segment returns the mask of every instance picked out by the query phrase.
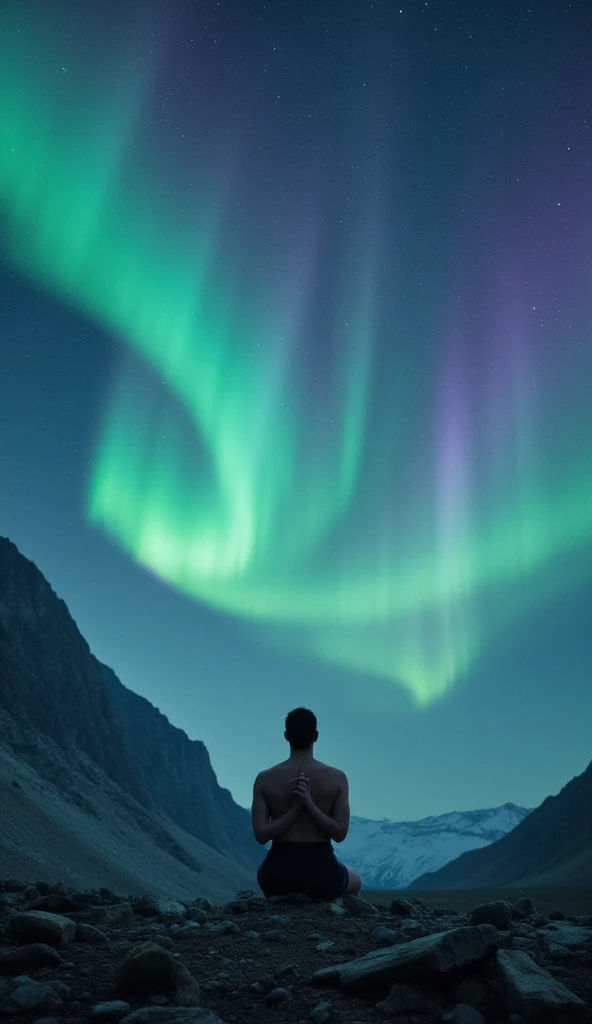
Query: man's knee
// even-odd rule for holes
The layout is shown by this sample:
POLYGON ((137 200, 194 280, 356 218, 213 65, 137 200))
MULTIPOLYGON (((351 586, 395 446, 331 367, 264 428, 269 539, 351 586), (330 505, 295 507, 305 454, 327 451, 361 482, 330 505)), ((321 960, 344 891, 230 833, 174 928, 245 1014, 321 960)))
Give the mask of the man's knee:
POLYGON ((361 890, 362 882, 360 875, 352 869, 348 867, 349 882, 346 892, 347 895, 355 895, 361 890))

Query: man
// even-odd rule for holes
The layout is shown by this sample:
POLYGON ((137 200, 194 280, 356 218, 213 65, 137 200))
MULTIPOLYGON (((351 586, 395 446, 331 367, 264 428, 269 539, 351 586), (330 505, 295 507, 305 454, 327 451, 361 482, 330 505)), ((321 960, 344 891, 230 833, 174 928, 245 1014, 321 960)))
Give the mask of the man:
POLYGON ((335 856, 331 841, 342 842, 348 833, 350 815, 347 777, 343 772, 314 759, 313 748, 318 736, 316 716, 307 708, 296 708, 287 715, 284 735, 290 746, 290 755, 288 759, 260 773, 254 783, 252 821, 255 838, 262 845, 272 839, 272 845, 257 873, 259 884, 266 897, 294 892, 304 893, 314 899, 333 900, 343 895, 357 893, 361 887, 361 880, 357 873, 339 862, 335 856))

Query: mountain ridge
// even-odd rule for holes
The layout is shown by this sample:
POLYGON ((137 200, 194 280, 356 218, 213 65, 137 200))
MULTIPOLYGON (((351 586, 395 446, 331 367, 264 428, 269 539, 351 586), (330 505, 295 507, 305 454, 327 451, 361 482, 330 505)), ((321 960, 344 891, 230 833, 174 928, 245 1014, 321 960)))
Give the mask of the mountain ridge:
POLYGON ((205 747, 175 728, 147 700, 129 692, 111 671, 98 662, 62 599, 57 596, 39 569, 7 538, 0 538, 0 808, 11 814, 11 825, 0 842, 0 865, 14 862, 20 851, 36 850, 30 858, 31 872, 47 877, 47 867, 89 884, 105 884, 97 873, 131 880, 135 887, 181 894, 200 890, 217 897, 253 882, 258 850, 252 836, 248 812, 234 803, 229 792, 219 786, 205 747), (158 745, 171 751, 176 744, 192 752, 192 791, 186 786, 182 797, 195 808, 183 817, 178 805, 171 816, 166 792, 154 786, 154 771, 148 771, 139 737, 134 745, 119 702, 112 698, 118 686, 142 709, 143 743, 155 754, 148 741, 151 726, 158 722, 158 745), (47 842, 38 842, 35 822, 43 821, 47 842), (199 808, 200 794, 207 794, 206 806, 199 808), (79 861, 97 866, 87 870, 79 861), (49 854, 51 843, 59 853, 49 854))
POLYGON ((416 890, 457 888, 464 889, 519 887, 538 885, 579 885, 592 883, 592 819, 589 811, 592 806, 592 760, 585 770, 566 784, 558 794, 548 797, 511 832, 485 848, 466 852, 437 871, 425 873, 416 878, 410 888, 416 890))
POLYGON ((454 811, 417 820, 396 822, 386 818, 377 821, 352 815, 349 835, 340 848, 340 855, 363 876, 365 887, 371 889, 406 889, 421 874, 428 870, 435 870, 458 856, 461 852, 491 843, 507 833, 530 813, 529 809, 519 807, 511 802, 498 807, 464 812, 454 811))

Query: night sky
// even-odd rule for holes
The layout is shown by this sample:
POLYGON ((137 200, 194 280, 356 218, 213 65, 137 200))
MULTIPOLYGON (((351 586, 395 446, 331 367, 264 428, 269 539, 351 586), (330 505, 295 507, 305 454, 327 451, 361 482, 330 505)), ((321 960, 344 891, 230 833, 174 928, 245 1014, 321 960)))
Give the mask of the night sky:
POLYGON ((317 711, 321 736, 317 754, 349 772, 353 813, 400 819, 514 802, 533 806, 585 768, 592 755, 592 156, 589 3, 347 0, 227 0, 199 2, 24 0, 0 12, 0 438, 0 530, 34 560, 66 603, 95 654, 209 750, 220 781, 246 806, 256 771, 284 756, 283 717, 302 703, 317 711))

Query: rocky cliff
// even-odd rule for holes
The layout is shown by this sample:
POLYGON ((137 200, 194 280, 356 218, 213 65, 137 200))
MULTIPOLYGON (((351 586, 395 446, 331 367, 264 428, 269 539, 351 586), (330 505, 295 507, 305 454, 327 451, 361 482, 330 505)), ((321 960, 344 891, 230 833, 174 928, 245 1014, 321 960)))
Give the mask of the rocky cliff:
POLYGON ((202 742, 190 740, 182 730, 171 725, 167 718, 147 700, 127 689, 110 669, 104 666, 103 673, 113 703, 123 724, 128 745, 140 770, 142 783, 159 809, 188 832, 214 848, 249 866, 262 859, 261 848, 253 838, 249 812, 235 803, 229 791, 219 786, 206 747, 202 742))
POLYGON ((27 864, 30 875, 71 879, 73 884, 104 884, 135 891, 149 889, 178 894, 202 891, 216 898, 251 881, 259 850, 251 835, 248 811, 235 805, 229 792, 219 787, 204 745, 190 740, 146 701, 130 692, 94 657, 66 607, 34 564, 22 556, 12 542, 0 537, 0 809, 5 825, 0 848, 0 867, 14 872, 16 864, 27 864))

